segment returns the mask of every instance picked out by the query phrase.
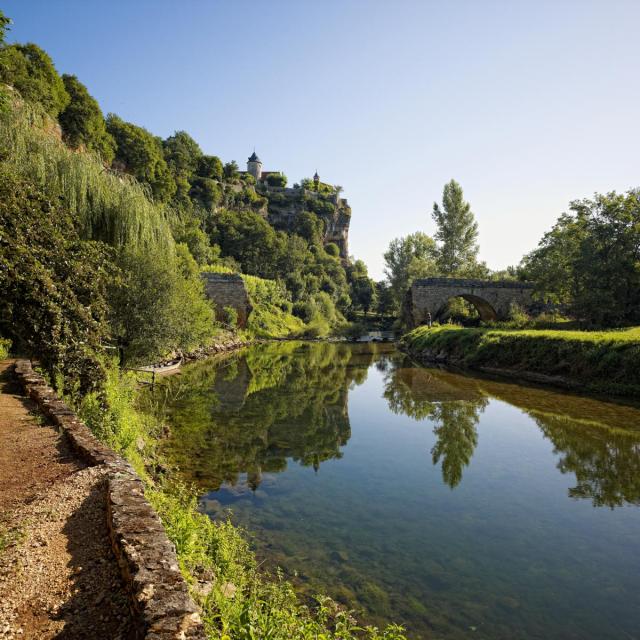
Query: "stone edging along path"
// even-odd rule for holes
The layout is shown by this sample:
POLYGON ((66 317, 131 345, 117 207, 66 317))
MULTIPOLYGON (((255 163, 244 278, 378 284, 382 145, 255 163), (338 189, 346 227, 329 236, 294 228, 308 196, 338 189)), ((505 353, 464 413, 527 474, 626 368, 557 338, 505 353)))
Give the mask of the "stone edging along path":
POLYGON ((146 499, 142 482, 128 462, 97 440, 88 428, 33 369, 30 360, 17 360, 15 372, 27 395, 34 400, 42 412, 56 424, 82 459, 92 466, 103 465, 107 470, 107 486, 105 498, 107 505, 107 521, 112 546, 130 595, 131 608, 138 632, 138 638, 146 640, 206 640, 198 608, 190 596, 187 585, 180 571, 174 546, 169 540, 159 518, 146 499))

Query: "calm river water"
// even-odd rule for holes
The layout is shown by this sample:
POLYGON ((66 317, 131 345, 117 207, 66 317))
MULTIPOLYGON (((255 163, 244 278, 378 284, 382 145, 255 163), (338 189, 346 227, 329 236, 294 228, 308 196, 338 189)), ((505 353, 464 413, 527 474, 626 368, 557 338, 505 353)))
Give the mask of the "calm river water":
POLYGON ((291 342, 259 345, 224 360, 189 364, 154 393, 172 430, 166 451, 187 479, 200 485, 202 509, 216 519, 232 509, 233 520, 250 530, 258 554, 272 565, 279 565, 304 593, 326 592, 362 614, 363 619, 380 625, 391 620, 405 624, 410 638, 557 639, 640 639, 640 411, 634 408, 556 392, 419 367, 388 345, 358 345, 291 342))

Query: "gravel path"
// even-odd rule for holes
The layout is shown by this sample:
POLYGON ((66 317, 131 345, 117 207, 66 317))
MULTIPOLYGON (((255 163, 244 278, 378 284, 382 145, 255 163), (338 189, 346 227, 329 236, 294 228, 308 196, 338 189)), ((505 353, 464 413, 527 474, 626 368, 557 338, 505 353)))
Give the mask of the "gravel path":
POLYGON ((22 396, 11 374, 9 361, 0 364, 0 638, 59 639, 133 639, 127 596, 108 539, 104 499, 104 471, 97 467, 88 468, 74 457, 54 427, 45 424, 28 400, 22 396))

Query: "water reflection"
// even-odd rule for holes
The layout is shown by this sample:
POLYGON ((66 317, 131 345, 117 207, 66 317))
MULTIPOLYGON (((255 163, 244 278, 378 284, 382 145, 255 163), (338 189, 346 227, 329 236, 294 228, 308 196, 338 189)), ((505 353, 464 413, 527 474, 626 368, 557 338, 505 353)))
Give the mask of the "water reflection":
POLYGON ((341 450, 351 436, 347 403, 349 389, 366 381, 368 369, 376 357, 377 349, 364 345, 358 348, 342 344, 296 343, 261 344, 241 354, 227 358, 215 367, 209 362, 196 363, 185 368, 181 375, 170 379, 146 398, 147 405, 171 424, 172 435, 166 448, 166 453, 187 479, 215 491, 223 484, 234 485, 241 480, 254 490, 261 485, 263 473, 284 471, 289 459, 318 470, 323 462, 341 457, 341 450))
POLYGON ((533 638, 575 638, 632 637, 640 622, 640 573, 639 510, 626 508, 640 503, 640 412, 633 407, 416 366, 389 345, 281 343, 260 345, 222 359, 191 364, 146 396, 147 405, 165 419, 171 431, 163 450, 185 478, 201 487, 203 509, 213 517, 230 505, 234 519, 254 533, 256 550, 269 566, 280 565, 301 591, 310 595, 323 590, 378 625, 396 619, 408 625, 411 638, 533 638))
POLYGON ((480 414, 488 403, 488 398, 475 389, 465 389, 451 384, 439 377, 438 373, 414 367, 407 367, 408 362, 402 357, 388 360, 384 369, 386 373, 384 396, 393 412, 407 415, 419 421, 427 420, 432 423, 436 441, 431 450, 432 461, 435 466, 442 460, 442 480, 453 489, 461 482, 464 468, 469 465, 478 441, 477 425, 480 419, 480 414))
POLYGON ((392 413, 408 416, 432 429, 436 439, 430 451, 432 464, 440 466, 443 481, 453 489, 459 485, 478 445, 478 422, 492 397, 520 408, 534 419, 544 437, 550 440, 558 457, 557 468, 562 474, 574 474, 577 484, 568 491, 570 498, 591 500, 594 506, 614 507, 629 504, 640 505, 640 436, 637 409, 551 391, 459 375, 444 370, 419 368, 388 345, 355 345, 311 343, 262 344, 240 355, 229 357, 214 367, 209 361, 192 365, 147 397, 147 402, 170 423, 173 434, 166 449, 172 461, 188 479, 212 490, 243 481, 253 490, 259 488, 264 473, 285 471, 288 459, 319 470, 324 461, 340 458, 351 435, 348 408, 348 391, 364 383, 371 365, 384 374, 384 397, 392 413))

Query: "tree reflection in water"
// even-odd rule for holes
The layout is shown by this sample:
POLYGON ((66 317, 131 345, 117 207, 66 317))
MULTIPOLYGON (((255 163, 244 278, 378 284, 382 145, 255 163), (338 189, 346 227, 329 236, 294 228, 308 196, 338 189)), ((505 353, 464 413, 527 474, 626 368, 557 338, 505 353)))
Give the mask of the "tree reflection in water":
POLYGON ((561 474, 575 474, 577 484, 568 491, 571 498, 591 500, 594 506, 616 507, 626 504, 640 504, 640 431, 629 427, 640 424, 640 412, 635 408, 554 391, 460 375, 445 370, 421 368, 387 346, 314 343, 280 343, 259 345, 221 362, 207 361, 190 365, 178 376, 169 379, 152 394, 146 395, 147 407, 170 424, 172 433, 163 450, 186 479, 214 491, 224 483, 235 484, 246 474, 246 483, 253 491, 261 485, 263 473, 284 471, 288 458, 318 470, 324 461, 339 458, 351 435, 348 408, 348 390, 365 382, 371 366, 384 376, 384 396, 391 411, 431 423, 436 440, 431 450, 433 465, 441 464, 442 480, 452 488, 458 486, 478 444, 478 422, 491 397, 507 402, 532 417, 546 438, 552 442, 561 474))
MULTIPOLYGON (((418 368, 412 365, 403 358, 388 361, 384 369, 386 373, 384 395, 390 408, 394 413, 407 415, 419 421, 428 420, 434 424, 433 431, 437 439, 431 450, 432 460, 435 465, 442 461, 441 469, 443 481, 453 489, 461 482, 464 468, 469 465, 478 442, 477 425, 480 419, 480 415, 488 403, 488 398, 467 385, 457 386, 454 381, 441 378, 432 370, 418 368)), ((464 377, 458 382, 465 382, 464 377)))
POLYGON ((442 479, 452 488, 460 483, 464 468, 469 464, 478 442, 477 426, 482 412, 492 397, 516 406, 532 417, 546 438, 550 440, 559 459, 556 466, 562 474, 575 474, 576 485, 567 491, 570 498, 591 500, 594 507, 607 506, 612 508, 626 504, 640 504, 640 432, 633 427, 640 424, 640 414, 636 408, 550 390, 463 376, 442 370, 419 368, 401 358, 394 358, 385 365, 385 396, 392 411, 410 416, 417 420, 428 420, 434 423, 434 430, 437 440, 431 451, 434 465, 442 461, 442 479))
POLYGON ((224 483, 235 486, 246 473, 246 485, 254 491, 261 485, 263 473, 284 471, 289 458, 318 471, 322 462, 342 457, 341 449, 349 440, 351 433, 347 405, 348 389, 364 382, 376 353, 365 347, 359 351, 347 344, 299 343, 259 344, 246 351, 219 362, 207 361, 186 366, 181 375, 166 380, 163 386, 147 396, 147 406, 171 425, 172 436, 165 445, 164 452, 187 480, 215 491, 224 483))

